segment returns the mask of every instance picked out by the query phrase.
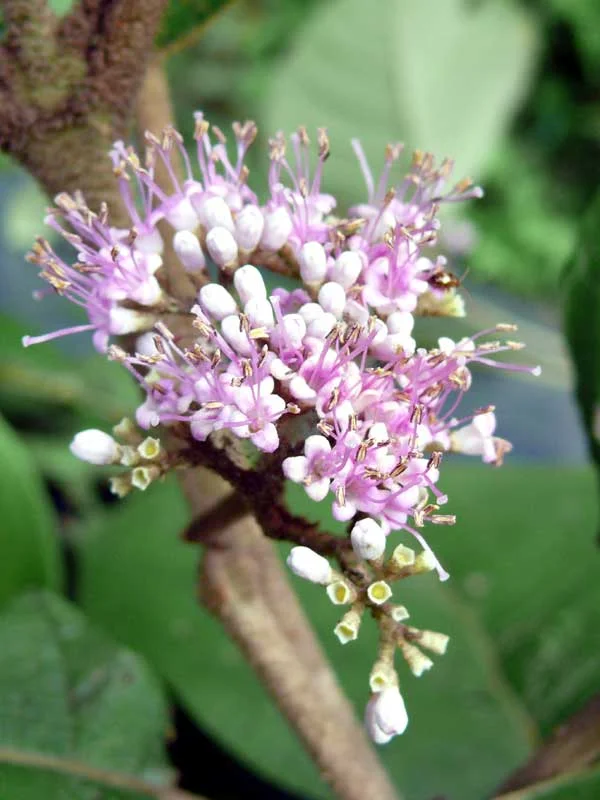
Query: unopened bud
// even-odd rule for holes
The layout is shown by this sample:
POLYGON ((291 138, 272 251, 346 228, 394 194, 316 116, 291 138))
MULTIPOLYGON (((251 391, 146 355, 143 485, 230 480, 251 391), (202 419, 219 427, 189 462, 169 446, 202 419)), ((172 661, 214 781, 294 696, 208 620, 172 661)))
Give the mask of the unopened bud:
POLYGON ((118 444, 109 434, 97 429, 89 429, 80 432, 75 436, 70 445, 71 452, 78 458, 89 463, 99 465, 104 465, 118 463, 121 453, 121 448, 118 444))
POLYGON ((211 257, 219 267, 230 267, 236 263, 238 254, 238 247, 236 241, 230 231, 223 227, 218 226, 211 229, 206 236, 206 245, 211 257))
POLYGON ((109 319, 109 325, 110 333, 117 335, 124 335, 150 329, 154 324, 156 320, 155 316, 117 305, 110 308, 109 319))
POLYGON ((346 303, 346 293, 344 288, 338 283, 331 281, 324 284, 320 289, 318 295, 318 302, 325 311, 334 315, 337 319, 341 319, 346 303))
POLYGON ((332 570, 328 560, 307 547, 301 546, 297 546, 292 548, 287 558, 287 566, 298 576, 314 583, 325 585, 328 584, 332 576, 332 570))
POLYGON ((208 231, 216 227, 222 227, 234 234, 234 224, 232 215, 228 205, 222 197, 216 196, 212 196, 202 201, 198 209, 198 215, 201 223, 208 231))
POLYGON ((358 521, 352 529, 351 536, 352 547, 357 556, 366 560, 374 560, 379 558, 384 554, 386 543, 386 536, 382 528, 372 518, 366 518, 358 521))
POLYGON ((408 717, 403 699, 397 686, 388 688, 374 695, 370 700, 367 706, 365 718, 365 725, 372 740, 378 744, 384 744, 388 742, 396 735, 400 735, 405 731, 408 724, 408 717))
POLYGON ((362 260, 358 253, 351 251, 344 251, 336 260, 330 271, 330 278, 341 285, 345 289, 350 288, 357 280, 362 270, 362 260))
POLYGON ((191 203, 188 199, 184 198, 177 203, 167 212, 165 216, 168 222, 177 230, 186 230, 193 231, 198 225, 199 219, 191 203))
POLYGON ((190 231, 186 230, 181 230, 176 233, 173 238, 173 247, 176 254, 186 270, 190 272, 196 272, 202 270, 205 266, 205 256, 199 241, 196 235, 190 231))
POLYGON ((373 583, 367 588, 367 596, 371 602, 377 605, 382 605, 392 596, 392 592, 391 588, 387 582, 381 580, 373 583))
POLYGON ((351 609, 345 614, 335 628, 334 632, 341 644, 345 644, 349 642, 357 639, 361 622, 362 616, 359 612, 354 609, 351 609))
POLYGON ((204 286, 200 289, 199 296, 200 303, 207 313, 215 319, 220 321, 230 315, 235 315, 237 311, 237 306, 235 301, 231 294, 221 284, 212 283, 204 286))
POLYGON ((322 282, 325 277, 327 268, 327 257, 324 248, 319 242, 311 241, 304 244, 301 249, 299 254, 300 274, 304 282, 308 284, 318 284, 322 282))
POLYGON ((259 270, 253 265, 248 264, 241 267, 235 271, 233 279, 235 288, 243 305, 253 300, 267 300, 267 290, 262 276, 259 270))
POLYGON ((258 246, 264 229, 265 221, 261 211, 257 206, 251 205, 246 205, 239 213, 235 220, 235 227, 236 239, 241 250, 245 252, 251 252, 258 246))
POLYGON ((279 207, 272 212, 267 213, 264 219, 264 227, 260 242, 266 249, 273 250, 279 250, 287 241, 293 229, 293 223, 287 211, 283 207, 279 207))

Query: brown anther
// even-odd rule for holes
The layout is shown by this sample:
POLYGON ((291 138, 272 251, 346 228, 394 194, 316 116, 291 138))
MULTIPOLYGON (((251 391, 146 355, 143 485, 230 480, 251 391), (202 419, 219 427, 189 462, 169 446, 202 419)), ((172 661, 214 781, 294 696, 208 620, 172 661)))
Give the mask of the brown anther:
POLYGON ((439 451, 434 451, 431 455, 429 459, 427 464, 426 471, 439 468, 443 456, 443 452, 439 451))
POLYGON ((508 340, 505 343, 507 347, 514 351, 522 350, 526 346, 525 343, 516 341, 508 340))
POLYGON ((307 131, 306 126, 302 125, 297 128, 298 139, 301 145, 306 147, 310 145, 310 140, 307 131))
POLYGON ((297 404, 293 403, 288 403, 286 406, 286 411, 289 413, 296 415, 301 413, 301 409, 297 404))
POLYGON ((330 153, 330 143, 326 128, 318 128, 317 133, 317 137, 319 152, 319 157, 323 162, 329 157, 330 153))
POLYGON ((116 260, 120 253, 118 246, 114 245, 111 249, 110 254, 113 261, 117 261, 116 260))
POLYGON ((127 354, 125 350, 118 346, 113 344, 108 347, 107 354, 108 359, 112 361, 117 361, 124 362, 127 358, 127 354))
POLYGON ((217 348, 214 352, 212 358, 211 364, 213 368, 217 366, 220 363, 221 359, 221 353, 220 349, 217 348))
POLYGON ((216 410, 220 409, 224 407, 223 403, 219 401, 208 401, 202 405, 203 410, 204 409, 211 410, 216 410))
POLYGON ((411 414, 410 422, 418 425, 421 423, 423 415, 423 408, 420 404, 416 404, 411 414))
POLYGON ((503 333, 510 333, 518 331, 518 326, 516 324, 504 323, 500 323, 495 326, 495 331, 503 333))
POLYGON ((435 514, 429 517, 431 523, 441 525, 454 525, 456 521, 456 515, 445 515, 435 514))
POLYGON ((389 474, 391 479, 396 479, 406 471, 409 465, 404 461, 401 460, 393 469, 389 474))
POLYGON ((339 486, 336 490, 335 494, 338 505, 343 506, 345 505, 346 498, 345 489, 343 486, 339 486))
POLYGON ((453 189, 453 193, 461 194, 469 189, 473 186, 473 180, 467 177, 458 182, 453 189))

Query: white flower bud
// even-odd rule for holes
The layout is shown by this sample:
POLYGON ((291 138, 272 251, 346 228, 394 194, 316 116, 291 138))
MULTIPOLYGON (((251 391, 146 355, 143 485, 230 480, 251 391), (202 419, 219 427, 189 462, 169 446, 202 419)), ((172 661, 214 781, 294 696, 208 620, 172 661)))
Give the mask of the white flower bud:
POLYGON ((224 287, 219 284, 212 283, 204 286, 200 289, 199 296, 199 300, 204 309, 212 318, 220 321, 230 315, 235 315, 237 311, 237 306, 233 297, 224 287))
POLYGON ((196 272, 202 270, 205 265, 205 256, 197 236, 193 233, 187 230, 181 230, 176 233, 173 238, 173 247, 179 259, 187 271, 192 272, 196 272))
POLYGON ((218 226, 211 229, 208 233, 206 239, 206 245, 211 257, 218 266, 230 266, 236 262, 238 253, 238 247, 236 241, 231 233, 224 227, 218 226))
POLYGON ((253 205, 246 205, 239 213, 235 220, 235 231, 236 239, 241 250, 247 252, 253 251, 258 245, 264 230, 265 220, 262 213, 258 207, 253 205))
POLYGON ((370 709, 368 730, 373 739, 377 742, 377 732, 381 733, 388 737, 403 734, 408 724, 408 717, 402 696, 397 686, 387 688, 375 695, 369 702, 370 709))
POLYGON ((224 338, 237 353, 244 356, 249 356, 253 351, 252 345, 246 332, 241 328, 240 321, 240 317, 236 314, 224 318, 221 323, 221 330, 224 338))
POLYGON ((139 234, 135 240, 135 249, 145 254, 162 254, 164 247, 164 245, 162 237, 158 229, 154 228, 149 232, 145 234, 139 234))
POLYGON ((247 316, 252 326, 257 328, 262 327, 269 329, 273 327, 275 323, 274 311, 270 302, 265 298, 256 298, 248 301, 244 307, 244 312, 247 316))
POLYGON ((71 452, 78 458, 91 464, 102 465, 117 463, 120 459, 121 449, 117 442, 108 434, 98 429, 88 429, 77 433, 70 445, 71 452))
POLYGON ((372 603, 376 605, 383 605, 392 596, 392 592, 391 588, 387 582, 382 580, 372 583, 367 590, 367 596, 372 603))
POLYGON ((334 632, 341 644, 345 644, 349 642, 357 639, 361 622, 362 616, 358 611, 351 609, 343 616, 341 620, 334 629, 334 632))
POLYGON ((299 314, 288 314, 283 317, 281 324, 285 333, 285 340, 293 347, 297 349, 302 348, 303 343, 303 339, 306 334, 306 324, 303 319, 299 314))
POLYGON ((327 268, 327 257, 324 248, 319 242, 312 241, 304 244, 301 249, 299 256, 300 274, 304 282, 308 284, 317 284, 322 282, 325 277, 327 268))
POLYGON ((279 250, 287 241, 293 229, 293 223, 287 211, 283 207, 279 207, 272 212, 267 213, 264 219, 264 229, 261 237, 260 242, 266 249, 273 250, 279 250))
POLYGON ((325 313, 322 307, 318 303, 310 302, 301 306, 298 310, 298 312, 308 326, 310 323, 319 318, 325 313))
POLYGON ((345 289, 350 288, 357 280, 362 270, 362 260, 358 253, 351 251, 344 251, 336 260, 330 271, 329 277, 334 281, 340 284, 345 289))
POLYGON ((150 314, 145 313, 115 305, 111 308, 109 316, 109 322, 110 332, 115 335, 122 335, 139 332, 151 328, 154 324, 156 320, 155 316, 150 314))
POLYGON ((332 314, 323 312, 320 316, 314 319, 308 324, 307 333, 312 337, 319 339, 325 339, 337 323, 336 317, 332 314))
POLYGON ((156 334, 150 331, 148 331, 137 338, 135 344, 135 352, 141 355, 148 356, 156 356, 158 353, 155 342, 156 334))
POLYGON ((234 274, 234 285, 242 303, 245 304, 251 300, 263 300, 267 299, 267 290, 262 276, 259 270, 253 265, 247 264, 236 270, 234 274))
POLYGON ((316 390, 312 389, 305 379, 300 375, 295 375, 289 382, 289 391, 296 400, 307 402, 313 401, 317 396, 316 390))
POLYGON ((344 605, 353 602, 356 598, 356 591, 345 579, 339 579, 329 584, 326 590, 330 601, 335 605, 344 605))
POLYGON ((162 298, 162 290, 156 278, 151 275, 139 283, 129 294, 130 299, 141 305, 148 306, 156 305, 162 298))
POLYGON ((177 230, 187 230, 192 231, 198 226, 199 220, 197 215, 189 199, 183 198, 167 212, 165 216, 168 222, 177 230))
POLYGON ((287 558, 287 565, 296 575, 314 583, 325 585, 330 582, 332 574, 332 570, 328 560, 307 547, 301 546, 297 546, 292 548, 287 558))
POLYGON ((318 295, 318 302, 325 311, 334 315, 337 319, 341 319, 346 303, 346 293, 343 287, 338 283, 332 281, 324 284, 320 289, 318 295))
POLYGON ((142 458, 146 460, 151 460, 157 458, 161 451, 161 445, 160 440, 152 437, 147 437, 138 446, 137 451, 142 458))
POLYGON ((223 227, 233 234, 234 230, 233 218, 229 207, 223 198, 218 196, 211 196, 203 201, 198 209, 198 215, 201 223, 208 231, 215 227, 223 227))
POLYGON ((386 542, 386 536, 382 528, 372 518, 366 518, 358 521, 352 529, 351 536, 352 546, 356 555, 365 560, 373 560, 382 556, 385 550, 386 542))

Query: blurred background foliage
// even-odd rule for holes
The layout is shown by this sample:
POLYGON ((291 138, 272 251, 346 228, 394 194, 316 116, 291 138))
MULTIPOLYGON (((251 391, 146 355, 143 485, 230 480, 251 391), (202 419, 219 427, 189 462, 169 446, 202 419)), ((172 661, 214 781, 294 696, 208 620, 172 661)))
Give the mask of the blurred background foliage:
MULTIPOLYGON (((520 322, 528 360, 544 366, 541 379, 478 374, 469 405, 497 404, 501 431, 516 447, 504 469, 447 461, 442 480, 459 523, 431 540, 454 579, 443 586, 429 576, 402 591, 415 624, 451 633, 449 654, 420 680, 401 674, 411 720, 407 733, 380 754, 407 800, 479 800, 492 792, 548 735, 598 693, 600 604, 596 482, 587 454, 599 459, 597 399, 600 388, 600 204, 591 204, 600 183, 600 5, 594 0, 332 0, 172 1, 158 39, 172 88, 178 126, 191 139, 193 110, 200 109, 225 130, 233 119, 255 118, 262 129, 250 163, 254 185, 264 191, 267 137, 278 128, 329 126, 333 147, 325 182, 345 206, 363 196, 365 186, 348 141, 359 136, 376 172, 388 140, 456 157, 458 178, 467 173, 486 187, 485 199, 445 218, 443 246, 452 254, 452 270, 466 275, 468 320, 420 325, 423 342, 511 319, 520 322), (584 411, 582 427, 572 388, 584 411), (570 355, 561 332, 564 314, 570 355)), ((327 789, 239 653, 193 599, 198 552, 178 539, 187 514, 175 483, 169 482, 119 503, 107 493, 105 473, 76 461, 67 450, 70 437, 84 427, 108 428, 134 409, 138 395, 123 371, 95 355, 83 339, 21 350, 20 336, 64 326, 74 311, 56 299, 31 300, 38 279, 22 258, 42 224, 46 200, 30 179, 4 159, 0 176, 1 197, 0 438, 0 798, 163 797, 178 768, 183 786, 215 798, 326 798, 327 789)), ((357 643, 341 649, 331 634, 338 613, 313 586, 297 588, 346 690, 362 714, 376 631, 367 624, 357 643)), ((599 774, 586 768, 600 752, 598 733, 583 757, 574 733, 574 776, 524 789, 514 798, 599 798, 599 774)), ((289 502, 299 511, 336 529, 329 515, 291 490, 289 502)), ((56 13, 68 13, 69 0, 55 0, 56 13)))

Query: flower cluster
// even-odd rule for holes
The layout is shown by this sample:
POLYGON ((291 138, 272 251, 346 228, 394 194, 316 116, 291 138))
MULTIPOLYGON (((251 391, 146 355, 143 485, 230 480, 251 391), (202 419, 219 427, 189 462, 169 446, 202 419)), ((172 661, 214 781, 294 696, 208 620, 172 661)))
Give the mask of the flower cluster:
MULTIPOLYGON (((499 464, 511 445, 496 435, 493 406, 459 418, 458 408, 471 383, 472 365, 508 366, 492 357, 522 345, 498 337, 515 329, 506 324, 457 341, 442 336, 434 348, 419 347, 412 334, 415 314, 463 316, 464 306, 445 258, 436 253, 439 205, 482 195, 468 180, 450 185, 451 162, 436 166, 431 155, 415 152, 407 177, 394 184, 391 172, 402 150, 397 144, 386 148, 384 170, 375 182, 359 144, 353 143, 367 186, 367 199, 338 215, 335 198, 321 187, 330 144, 324 129, 318 132, 316 164, 312 170, 310 142, 304 128, 291 137, 291 149, 280 134, 271 141, 268 196, 262 204, 249 186, 245 155, 257 132, 253 123, 234 124, 235 146, 233 156, 221 131, 196 115, 197 175, 179 134, 168 128, 160 140, 148 134, 145 163, 119 141, 110 154, 130 226, 112 227, 106 207, 94 214, 81 196, 60 195, 47 220, 78 252, 72 265, 62 260, 45 240, 39 239, 30 256, 53 289, 84 308, 89 322, 81 326, 25 340, 25 345, 81 330, 92 330, 95 348, 124 363, 146 392, 135 418, 142 429, 177 424, 199 448, 219 431, 250 442, 258 451, 280 457, 269 461, 316 502, 329 501, 335 518, 349 523, 351 546, 358 561, 371 566, 361 586, 306 546, 293 549, 288 563, 294 572, 326 587, 332 602, 353 604, 335 631, 342 643, 355 639, 365 606, 375 612, 386 642, 394 640, 416 675, 432 664, 411 641, 442 653, 447 640, 441 635, 402 626, 405 608, 390 605, 390 580, 433 569, 447 577, 419 530, 427 523, 451 524, 455 518, 439 511, 448 499, 438 487, 443 452, 480 455, 485 463, 499 464), (166 254, 176 258, 196 290, 190 303, 169 294, 164 278, 166 254), (423 551, 419 555, 400 544, 385 562, 386 538, 401 529, 415 537, 423 551), (127 333, 138 337, 127 352, 113 339, 127 333), (169 186, 155 177, 158 164, 169 177, 169 186)), ((367 709, 367 726, 374 740, 383 742, 405 729, 406 713, 390 658, 380 656, 371 677, 372 700, 367 709)), ((150 438, 123 453, 122 446, 96 431, 75 438, 73 453, 94 463, 127 463, 128 454, 154 441, 150 438)), ((133 486, 144 488, 167 467, 134 465, 138 479, 118 477, 113 487, 120 495, 133 486)), ((536 370, 508 364, 512 370, 536 370)))

